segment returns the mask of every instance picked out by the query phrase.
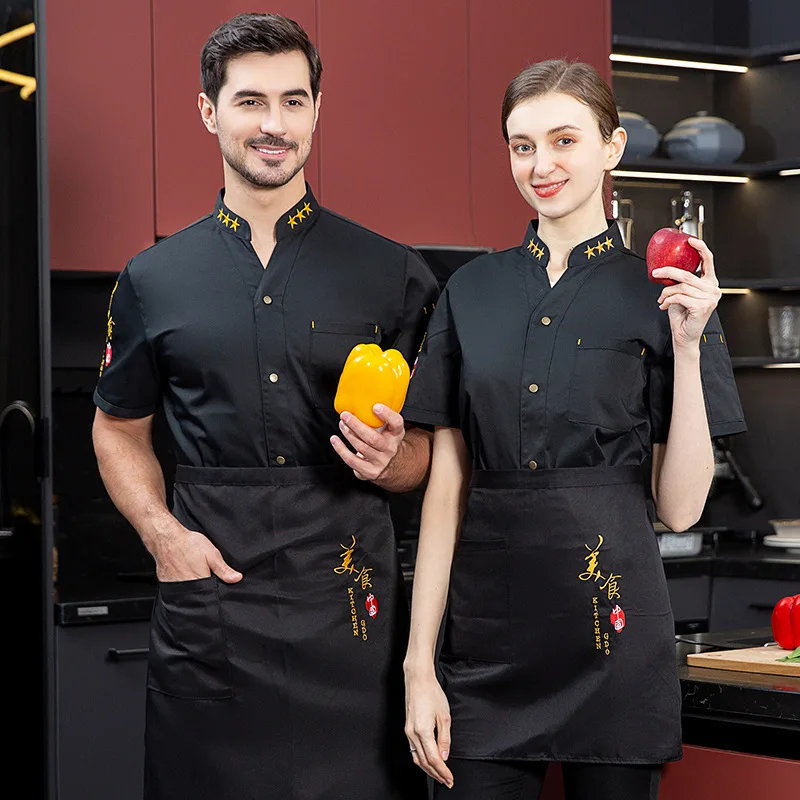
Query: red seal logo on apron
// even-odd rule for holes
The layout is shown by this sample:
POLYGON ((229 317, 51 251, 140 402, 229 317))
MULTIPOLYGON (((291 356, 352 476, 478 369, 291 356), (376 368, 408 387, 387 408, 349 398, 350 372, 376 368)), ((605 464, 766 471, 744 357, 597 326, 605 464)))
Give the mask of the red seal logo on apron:
POLYGON ((365 604, 366 609, 370 617, 374 618, 378 613, 379 608, 377 599, 371 593, 367 596, 365 604))
POLYGON ((106 344, 104 364, 107 367, 111 363, 112 359, 112 348, 110 342, 106 344))
POLYGON ((619 632, 625 627, 626 623, 625 613, 617 603, 610 614, 610 619, 615 631, 619 632))

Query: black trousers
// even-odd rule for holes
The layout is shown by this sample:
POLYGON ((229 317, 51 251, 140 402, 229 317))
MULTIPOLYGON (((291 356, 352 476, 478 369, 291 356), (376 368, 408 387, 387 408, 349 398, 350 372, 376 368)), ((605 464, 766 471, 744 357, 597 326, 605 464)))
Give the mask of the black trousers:
MULTIPOLYGON (((454 788, 450 789, 438 783, 434 783, 434 800, 530 800, 538 800, 543 785, 548 762, 484 761, 460 759, 450 759, 447 763, 454 776, 454 788)), ((657 800, 662 765, 629 766, 625 765, 564 763, 563 770, 566 800, 657 800)))

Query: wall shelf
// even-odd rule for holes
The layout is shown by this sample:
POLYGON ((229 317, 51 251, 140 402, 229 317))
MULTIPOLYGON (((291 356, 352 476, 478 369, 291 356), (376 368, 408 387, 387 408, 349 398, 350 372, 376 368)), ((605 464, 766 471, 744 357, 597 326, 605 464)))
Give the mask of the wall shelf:
MULTIPOLYGON (((624 160, 619 164, 618 170, 612 171, 612 175, 619 170, 628 172, 665 173, 705 176, 740 177, 751 178, 777 178, 781 171, 792 170, 800 170, 800 159, 751 163, 713 164, 701 164, 664 158, 643 158, 624 160)), ((630 179, 629 175, 620 179, 630 179)))
POLYGON ((710 61, 716 63, 755 67, 782 62, 785 56, 790 56, 800 53, 800 42, 787 43, 777 46, 751 48, 676 41, 667 41, 655 38, 618 35, 612 35, 612 51, 619 54, 700 61, 710 61))
POLYGON ((763 368, 800 368, 800 362, 779 359, 759 357, 736 357, 731 359, 734 369, 763 368))
POLYGON ((800 276, 792 278, 776 278, 740 279, 733 278, 720 281, 720 288, 725 289, 745 289, 753 291, 770 291, 791 292, 800 291, 800 276))

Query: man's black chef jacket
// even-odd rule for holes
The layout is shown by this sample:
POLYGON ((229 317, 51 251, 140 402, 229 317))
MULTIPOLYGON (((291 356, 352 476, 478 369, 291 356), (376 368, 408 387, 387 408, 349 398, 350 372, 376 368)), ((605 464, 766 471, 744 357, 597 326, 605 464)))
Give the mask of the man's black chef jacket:
MULTIPOLYGON (((663 287, 648 280, 645 260, 625 249, 615 223, 599 236, 571 249, 567 270, 552 288, 546 270, 550 254, 532 222, 520 247, 478 257, 457 271, 447 284, 436 306, 410 387, 404 414, 411 421, 461 429, 477 470, 502 470, 635 465, 648 463, 652 443, 666 443, 671 418, 674 363, 668 314, 658 308, 657 300, 663 287)), ((702 381, 711 436, 731 435, 747 430, 719 317, 714 312, 700 341, 702 381)))
POLYGON ((439 290, 430 269, 414 250, 380 236, 318 205, 309 187, 303 200, 281 217, 276 226, 276 247, 265 270, 251 244, 249 223, 225 206, 221 192, 213 213, 134 257, 120 275, 108 311, 108 338, 94 400, 101 410, 116 417, 139 418, 153 414, 162 401, 179 463, 194 466, 288 467, 335 463, 340 460, 328 441, 338 424, 333 400, 343 363, 354 344, 370 342, 398 349, 413 363, 439 290))

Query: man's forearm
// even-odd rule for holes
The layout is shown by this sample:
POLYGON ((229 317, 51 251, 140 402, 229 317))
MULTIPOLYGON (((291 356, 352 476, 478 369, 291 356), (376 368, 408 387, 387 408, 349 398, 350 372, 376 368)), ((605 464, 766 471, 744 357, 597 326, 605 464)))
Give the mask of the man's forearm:
POLYGON ((406 492, 416 488, 423 482, 427 475, 430 466, 432 442, 432 433, 416 428, 412 428, 407 430, 395 456, 381 475, 373 483, 391 492, 406 492))
POLYGON ((93 438, 100 473, 109 495, 116 507, 138 532, 148 550, 152 553, 157 537, 175 525, 175 521, 166 504, 166 491, 162 469, 150 444, 122 430, 114 430, 112 425, 94 429, 93 438))

